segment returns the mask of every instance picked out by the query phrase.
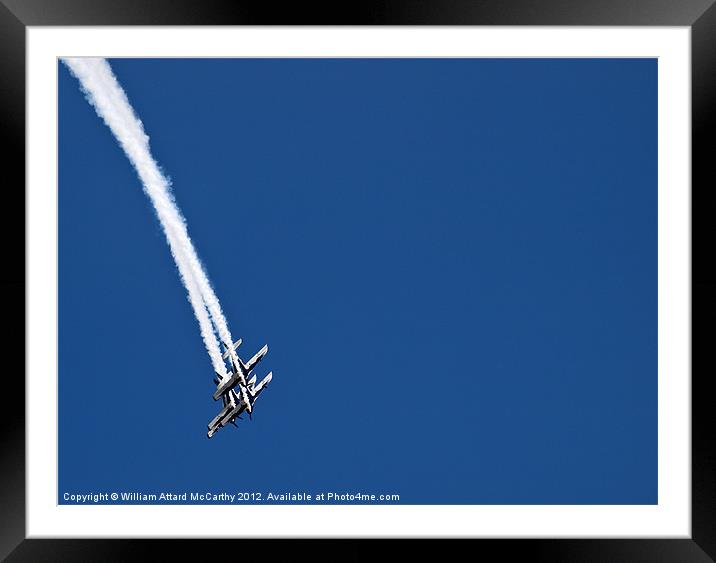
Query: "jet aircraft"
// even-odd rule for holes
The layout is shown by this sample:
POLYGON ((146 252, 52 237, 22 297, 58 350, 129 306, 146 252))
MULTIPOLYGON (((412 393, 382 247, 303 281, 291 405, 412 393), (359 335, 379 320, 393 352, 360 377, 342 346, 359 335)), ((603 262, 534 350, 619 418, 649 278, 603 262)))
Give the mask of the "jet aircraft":
POLYGON ((266 387, 273 377, 271 371, 257 386, 255 374, 249 382, 248 387, 239 386, 239 394, 233 388, 222 396, 224 404, 223 408, 217 416, 209 422, 207 436, 210 438, 221 428, 230 423, 236 426, 236 419, 242 419, 240 415, 244 412, 248 412, 250 416, 254 404, 259 395, 266 387))
POLYGON ((214 400, 222 399, 223 407, 219 414, 208 424, 208 437, 210 438, 221 428, 230 423, 236 425, 236 419, 244 412, 248 412, 251 419, 254 404, 258 396, 272 379, 272 373, 268 374, 262 381, 256 384, 256 375, 251 375, 254 369, 268 351, 268 346, 264 346, 255 356, 245 364, 235 352, 242 342, 240 338, 231 346, 225 346, 226 350, 223 355, 224 360, 230 359, 231 369, 227 374, 217 374, 213 382, 218 386, 213 396, 214 400))

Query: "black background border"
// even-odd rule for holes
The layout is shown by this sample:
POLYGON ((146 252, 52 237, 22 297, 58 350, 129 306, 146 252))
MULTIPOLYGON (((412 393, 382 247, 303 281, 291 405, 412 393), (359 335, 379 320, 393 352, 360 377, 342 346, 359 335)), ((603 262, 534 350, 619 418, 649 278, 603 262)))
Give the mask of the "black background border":
POLYGON ((0 0, 0 135, 3 140, 0 242, 5 265, 0 273, 4 318, 0 324, 0 340, 6 367, 0 397, 3 415, 0 427, 0 555, 10 561, 125 561, 141 557, 204 559, 208 557, 310 557, 315 560, 362 561, 377 555, 444 559, 456 547, 473 556, 543 562, 707 562, 716 559, 716 439, 710 380, 716 372, 708 353, 712 338, 712 319, 716 318, 716 260, 711 259, 708 237, 716 208, 716 155, 708 151, 716 130, 716 5, 713 0, 373 0, 350 2, 277 4, 273 2, 164 0, 0 0), (25 325, 25 245, 19 233, 25 233, 25 27, 52 25, 549 25, 594 26, 598 25, 691 26, 692 38, 692 539, 634 539, 404 540, 238 540, 26 540, 25 533, 25 386, 17 375, 24 367, 25 333, 18 328, 25 325))

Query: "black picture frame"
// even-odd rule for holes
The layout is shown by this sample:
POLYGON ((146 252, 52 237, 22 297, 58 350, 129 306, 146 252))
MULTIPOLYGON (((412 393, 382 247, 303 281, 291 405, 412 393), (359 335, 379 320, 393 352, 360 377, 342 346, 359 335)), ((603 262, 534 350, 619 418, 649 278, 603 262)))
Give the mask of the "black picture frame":
POLYGON ((127 561, 139 556, 153 557, 192 556, 199 558, 230 553, 243 557, 264 557, 286 549, 294 557, 305 553, 314 559, 363 560, 377 553, 388 557, 414 550, 423 557, 445 557, 445 549, 466 548, 477 557, 498 557, 502 560, 518 557, 528 561, 701 562, 716 560, 716 437, 709 382, 714 372, 709 350, 712 332, 710 325, 716 311, 716 262, 709 255, 708 236, 716 207, 716 160, 710 150, 710 138, 716 134, 716 7, 713 0, 541 0, 367 0, 351 3, 275 5, 269 2, 206 0, 123 0, 0 0, 0 134, 4 138, 2 216, 0 231, 5 266, 0 273, 5 317, 0 327, 6 370, 3 382, 0 469, 0 556, 12 561, 127 561), (448 545, 445 541, 347 540, 320 543, 313 540, 246 540, 235 546, 231 540, 25 540, 25 399, 25 390, 18 372, 24 369, 24 320, 25 246, 18 233, 24 232, 25 132, 25 28, 55 25, 541 25, 586 26, 690 26, 692 36, 692 539, 595 539, 461 540, 448 545), (16 370, 8 369, 8 359, 23 358, 16 370))

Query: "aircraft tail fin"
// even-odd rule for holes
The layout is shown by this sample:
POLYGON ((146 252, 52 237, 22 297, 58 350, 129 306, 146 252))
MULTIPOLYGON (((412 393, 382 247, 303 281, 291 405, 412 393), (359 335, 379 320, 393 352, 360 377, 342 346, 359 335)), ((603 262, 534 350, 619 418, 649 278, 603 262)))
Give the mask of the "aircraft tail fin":
POLYGON ((222 356, 222 357, 225 361, 229 356, 232 350, 236 350, 241 344, 243 339, 239 338, 232 346, 231 348, 227 348, 222 356))

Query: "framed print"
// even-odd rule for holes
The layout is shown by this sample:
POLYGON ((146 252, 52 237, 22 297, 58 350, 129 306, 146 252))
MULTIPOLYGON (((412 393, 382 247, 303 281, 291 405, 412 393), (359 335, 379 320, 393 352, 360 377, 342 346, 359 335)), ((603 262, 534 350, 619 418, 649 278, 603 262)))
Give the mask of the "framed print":
MULTIPOLYGON (((470 539, 479 553, 550 561, 709 561, 714 555, 713 446, 706 349, 712 273, 704 255, 712 202, 705 187, 713 175, 706 141, 713 130, 716 7, 696 2, 667 7, 643 1, 622 14, 583 3, 543 5, 538 15, 524 5, 367 3, 355 11, 269 14, 254 7, 178 5, 85 11, 72 2, 5 4, 3 11, 3 116, 8 143, 7 166, 26 189, 8 209, 24 208, 25 246, 19 252, 17 211, 4 221, 8 266, 3 282, 11 309, 25 292, 25 334, 6 322, 3 341, 15 352, 25 341, 25 387, 9 376, 3 461, 4 553, 11 560, 126 560, 132 554, 195 550, 198 558, 215 539, 242 539, 243 556, 261 555, 270 539, 320 557, 363 558, 377 539, 470 539), (306 538, 343 540, 332 545, 298 542, 306 538)), ((442 541, 420 548, 436 555, 446 548, 442 541)), ((392 542, 373 547, 388 552, 406 547, 392 542)))

